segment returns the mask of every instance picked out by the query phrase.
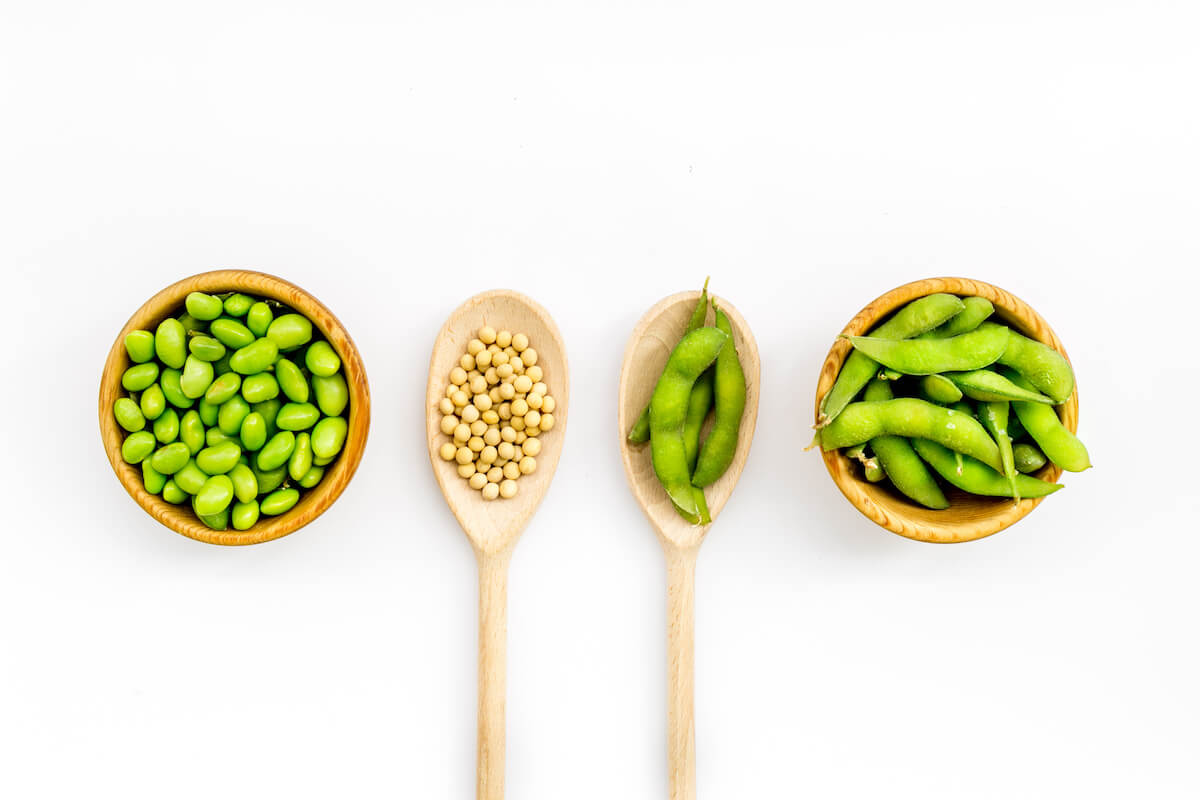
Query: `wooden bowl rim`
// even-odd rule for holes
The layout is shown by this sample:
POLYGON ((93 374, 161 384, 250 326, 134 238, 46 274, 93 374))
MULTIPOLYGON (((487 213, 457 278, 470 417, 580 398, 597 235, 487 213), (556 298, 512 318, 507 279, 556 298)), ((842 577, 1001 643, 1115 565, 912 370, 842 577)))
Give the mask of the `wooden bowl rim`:
POLYGON ((273 275, 252 270, 224 269, 194 274, 165 287, 140 306, 123 326, 108 354, 101 377, 98 408, 101 437, 110 465, 124 489, 147 513, 163 525, 189 538, 217 545, 250 545, 281 538, 307 525, 327 510, 340 496, 356 472, 365 451, 370 419, 370 391, 361 355, 342 323, 320 300, 297 285, 273 275), (216 293, 234 291, 275 299, 310 319, 335 349, 341 359, 350 394, 348 434, 343 451, 316 487, 304 493, 296 507, 277 517, 263 517, 247 531, 214 531, 196 519, 189 504, 174 505, 144 490, 139 466, 126 464, 119 451, 126 432, 117 425, 111 409, 117 397, 122 396, 121 375, 131 364, 124 346, 125 335, 136 329, 154 329, 162 319, 180 310, 188 293, 193 291, 216 293))
MULTIPOLYGON (((956 499, 952 496, 950 509, 932 512, 917 505, 890 488, 865 482, 855 474, 849 460, 837 450, 821 453, 828 472, 843 495, 865 516, 890 531, 914 540, 937 543, 951 543, 977 540, 1005 529, 1027 516, 1044 498, 1023 500, 1016 505, 1006 498, 973 498, 973 502, 993 504, 995 509, 985 517, 965 521, 954 517, 956 499), (914 513, 947 515, 946 522, 935 524, 914 519, 914 513)), ((967 278, 941 277, 913 281, 886 292, 859 311, 842 330, 842 335, 862 335, 898 308, 917 298, 941 292, 963 296, 976 295, 988 299, 996 308, 995 317, 1026 335, 1054 348, 1070 361, 1065 347, 1046 320, 1028 304, 1009 292, 986 282, 967 278)), ((838 338, 829 350, 820 371, 814 406, 814 423, 818 415, 821 400, 830 389, 852 347, 845 338, 838 338)), ((1077 383, 1068 401, 1055 407, 1065 426, 1074 433, 1078 426, 1078 387, 1077 383)), ((1061 469, 1050 463, 1034 476, 1056 483, 1063 473, 1061 469)), ((953 490, 950 494, 968 496, 953 490)))

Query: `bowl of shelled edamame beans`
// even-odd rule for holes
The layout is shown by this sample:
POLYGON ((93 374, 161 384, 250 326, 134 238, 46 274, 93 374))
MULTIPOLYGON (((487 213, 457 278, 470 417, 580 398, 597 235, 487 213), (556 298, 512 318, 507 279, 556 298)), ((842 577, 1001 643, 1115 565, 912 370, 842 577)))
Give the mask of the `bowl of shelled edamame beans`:
POLYGON ((1001 531, 1028 515, 1046 496, 1057 491, 1064 468, 1076 473, 1090 467, 1086 449, 1076 437, 1079 397, 1064 346, 1047 322, 1030 306, 1007 291, 981 281, 959 278, 933 278, 913 282, 884 293, 853 317, 832 346, 822 366, 817 387, 814 425, 825 464, 837 487, 860 512, 889 531, 920 541, 948 543, 979 539, 1001 531))
POLYGON ((340 321, 315 297, 283 279, 254 271, 220 270, 197 274, 166 287, 139 308, 118 334, 104 366, 99 395, 99 422, 106 454, 124 489, 156 520, 184 536, 214 544, 243 546, 281 538, 314 520, 334 503, 354 475, 365 449, 370 417, 369 387, 360 354, 340 321))

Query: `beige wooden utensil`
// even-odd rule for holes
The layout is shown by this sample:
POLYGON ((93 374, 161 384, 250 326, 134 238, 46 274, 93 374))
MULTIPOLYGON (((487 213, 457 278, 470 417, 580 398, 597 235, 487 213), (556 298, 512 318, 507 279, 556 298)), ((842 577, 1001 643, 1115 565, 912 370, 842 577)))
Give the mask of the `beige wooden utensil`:
POLYGON ((569 411, 569 372, 566 353, 559 330, 547 311, 529 298, 512 291, 496 290, 473 296, 451 314, 436 338, 431 356, 426 408, 428 448, 434 473, 448 504, 474 549, 479 569, 479 630, 477 800, 499 800, 504 797, 506 624, 507 572, 512 550, 549 486, 561 452, 569 411), (537 350, 550 396, 556 398, 555 427, 541 436, 543 444, 536 471, 517 480, 518 494, 513 498, 488 501, 457 474, 455 463, 443 461, 437 451, 446 438, 440 429, 441 414, 437 407, 449 382, 449 374, 482 326, 528 335, 531 347, 537 350))
MULTIPOLYGON (((651 463, 650 444, 630 444, 626 436, 650 398, 669 355, 683 335, 701 293, 693 291, 668 296, 644 314, 631 335, 625 353, 619 388, 618 431, 622 456, 631 490, 657 533, 665 553, 667 565, 668 681, 668 767, 670 799, 691 800, 696 797, 694 721, 693 712, 694 588, 696 560, 701 543, 711 526, 693 526, 679 516, 656 476, 651 463)), ((710 512, 714 522, 729 499, 746 462, 755 430, 760 387, 760 363, 756 344, 748 325, 734 307, 723 300, 716 300, 732 325, 735 345, 746 377, 747 397, 734 458, 727 472, 705 491, 710 512)))

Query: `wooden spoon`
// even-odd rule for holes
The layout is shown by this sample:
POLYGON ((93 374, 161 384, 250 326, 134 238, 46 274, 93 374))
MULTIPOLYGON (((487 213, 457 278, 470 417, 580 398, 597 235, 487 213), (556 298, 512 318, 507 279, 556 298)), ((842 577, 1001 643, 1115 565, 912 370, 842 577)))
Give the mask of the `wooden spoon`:
MULTIPOLYGON (((696 796, 693 696, 695 566, 699 548, 711 525, 694 527, 678 515, 652 469, 649 444, 630 444, 626 436, 649 399, 669 355, 683 335, 700 293, 694 291, 671 295, 653 306, 639 321, 626 348, 619 386, 618 432, 623 461, 631 490, 655 529, 666 554, 667 569, 668 675, 668 768, 671 800, 693 800, 696 796)), ((756 343, 743 317, 727 301, 717 300, 733 327, 734 341, 746 377, 747 396, 734 459, 724 475, 704 492, 714 522, 730 497, 748 457, 754 433, 760 389, 760 363, 756 343)))
POLYGON ((427 395, 427 437, 432 468, 450 509, 466 533, 476 555, 479 572, 479 634, 477 800, 500 800, 504 795, 506 631, 507 572, 512 550, 551 482, 562 449, 569 408, 569 372, 566 353, 559 330, 546 310, 530 299, 513 291, 494 290, 471 297, 451 314, 435 340, 431 358, 427 395), (517 480, 518 494, 512 498, 487 501, 456 473, 456 463, 442 460, 437 450, 448 438, 440 431, 441 414, 437 407, 449 382, 449 374, 481 327, 526 334, 537 353, 550 394, 556 401, 554 429, 541 435, 543 444, 536 471, 517 480))

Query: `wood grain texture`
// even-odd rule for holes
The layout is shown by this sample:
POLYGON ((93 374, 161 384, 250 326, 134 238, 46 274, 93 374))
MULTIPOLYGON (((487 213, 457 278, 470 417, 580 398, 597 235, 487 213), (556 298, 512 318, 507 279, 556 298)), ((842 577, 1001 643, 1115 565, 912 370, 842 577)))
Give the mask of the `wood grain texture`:
POLYGON ((544 308, 525 296, 509 290, 494 290, 474 296, 453 311, 435 339, 430 362, 426 407, 427 446, 432 468, 448 505, 475 550, 479 572, 479 628, 477 800, 502 800, 504 793, 507 569, 514 546, 548 489, 560 458, 569 416, 569 371, 565 347, 556 324, 544 308), (485 324, 499 330, 525 333, 539 356, 549 394, 556 399, 555 428, 541 435, 542 447, 536 471, 517 480, 518 494, 512 498, 487 501, 457 474, 455 463, 442 460, 437 450, 446 438, 440 429, 441 414, 437 407, 449 381, 449 373, 466 351, 467 344, 485 324))
MULTIPOLYGON (((668 771, 669 797, 673 800, 693 800, 696 796, 696 758, 694 712, 694 623, 695 569, 700 545, 711 526, 692 526, 679 516, 653 470, 649 444, 629 444, 627 434, 649 400, 668 357, 684 333, 700 293, 693 291, 673 295, 660 301, 642 317, 629 339, 621 372, 618 407, 618 438, 629 487, 655 530, 664 549, 667 567, 668 696, 668 771)), ((736 350, 746 376, 747 394, 735 455, 726 473, 704 491, 714 524, 730 498, 748 458, 756 426, 761 368, 756 342, 744 318, 726 300, 714 298, 731 322, 736 350)))
POLYGON ((123 487, 149 514, 164 525, 189 538, 217 545, 249 545, 276 539, 300 529, 324 513, 342 493, 354 475, 365 450, 370 421, 370 394, 365 370, 360 354, 343 325, 324 304, 296 285, 266 273, 243 270, 217 270, 191 276, 164 288, 136 311, 117 336, 107 358, 101 378, 98 407, 101 436, 108 459, 123 487), (193 291, 216 293, 235 291, 276 300, 309 318, 340 356, 350 393, 348 432, 344 448, 317 486, 305 492, 295 507, 279 517, 264 517, 247 531, 214 531, 196 519, 189 504, 173 505, 145 491, 139 466, 126 464, 119 451, 126 432, 117 425, 112 411, 115 400, 126 394, 121 385, 122 374, 132 364, 124 347, 125 335, 137 329, 153 331, 164 318, 182 313, 186 296, 193 291))
MULTIPOLYGON (((844 496, 867 517, 886 529, 915 540, 938 543, 965 542, 985 537, 1005 529, 1029 514, 1043 499, 1025 499, 1015 505, 1010 499, 975 496, 950 487, 945 491, 951 507, 944 510, 932 510, 916 504, 896 491, 886 482, 871 484, 857 475, 850 461, 839 451, 821 452, 828 472, 844 496)), ((1053 348, 1069 358, 1061 341, 1046 321, 1029 305, 1007 291, 978 280, 947 277, 919 280, 893 289, 870 303, 851 319, 842 331, 843 335, 863 335, 897 309, 915 299, 934 293, 944 292, 962 296, 975 295, 988 299, 995 307, 994 319, 1009 325, 1016 330, 1053 348)), ((817 385, 814 422, 822 399, 832 387, 852 347, 848 341, 840 338, 835 341, 822 365, 817 385)), ((1078 424, 1078 386, 1070 398, 1056 409, 1065 426, 1074 433, 1078 424)), ((1044 480, 1057 481, 1063 472, 1051 463, 1034 475, 1044 480)))

